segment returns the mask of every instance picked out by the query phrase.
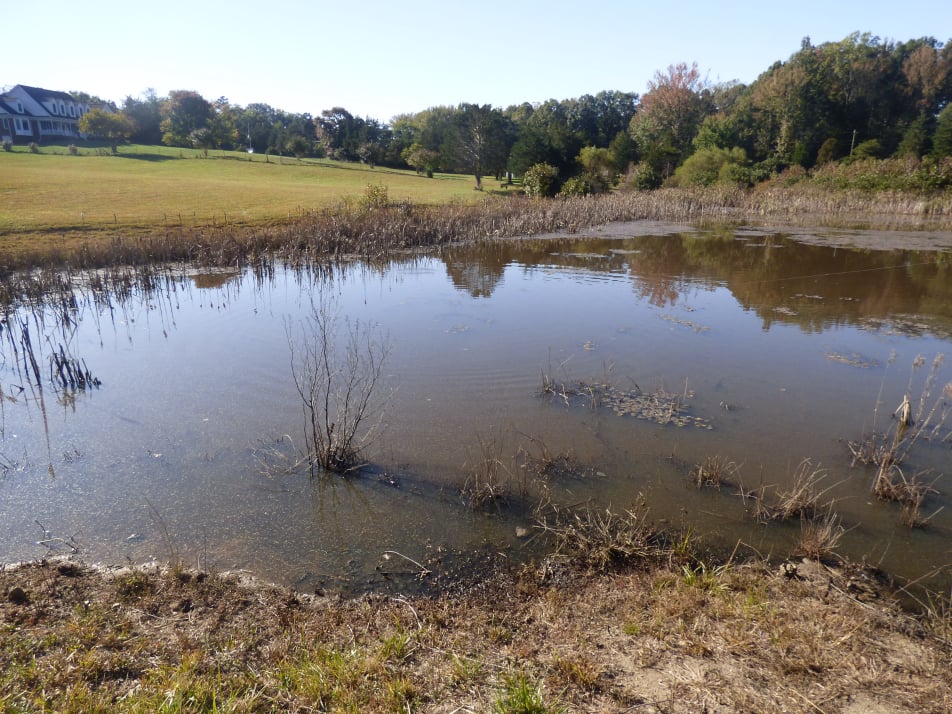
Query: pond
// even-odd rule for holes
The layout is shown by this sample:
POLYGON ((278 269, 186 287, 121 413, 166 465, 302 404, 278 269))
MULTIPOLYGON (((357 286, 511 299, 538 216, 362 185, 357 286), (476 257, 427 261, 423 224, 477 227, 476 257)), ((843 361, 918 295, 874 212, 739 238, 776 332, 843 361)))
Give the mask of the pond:
MULTIPOLYGON (((801 536, 801 519, 775 520, 756 504, 776 504, 800 474, 815 474, 821 509, 843 530, 837 551, 914 580, 952 564, 952 413, 952 375, 943 358, 952 348, 952 256, 949 252, 866 250, 827 246, 775 231, 626 224, 597 235, 485 242, 373 264, 355 262, 316 272, 281 268, 213 273, 171 268, 161 280, 103 291, 94 276, 74 280, 69 300, 42 300, 8 309, 1 326, 0 563, 76 551, 87 561, 120 562, 176 559, 218 569, 241 569, 296 588, 353 591, 411 580, 420 569, 503 554, 514 563, 533 555, 533 509, 543 502, 621 511, 644 502, 652 522, 690 530, 711 547, 785 557, 801 536), (304 445, 304 417, 294 371, 319 305, 329 306, 342 330, 370 336, 389 353, 371 407, 375 433, 363 453, 367 467, 346 477, 312 476, 293 465, 304 445), (891 445, 901 422, 894 413, 908 395, 912 428, 904 433, 900 478, 917 483, 922 500, 914 514, 872 493, 878 467, 857 461, 872 433, 891 445), (500 498, 474 509, 472 484, 491 470, 500 498), (719 488, 696 485, 697 466, 715 459, 726 475, 719 488), (99 384, 62 385, 60 367, 85 372, 99 384), (551 467, 542 480, 528 466, 545 462, 551 467)), ((345 339, 333 344, 335 359, 346 358, 345 339)))

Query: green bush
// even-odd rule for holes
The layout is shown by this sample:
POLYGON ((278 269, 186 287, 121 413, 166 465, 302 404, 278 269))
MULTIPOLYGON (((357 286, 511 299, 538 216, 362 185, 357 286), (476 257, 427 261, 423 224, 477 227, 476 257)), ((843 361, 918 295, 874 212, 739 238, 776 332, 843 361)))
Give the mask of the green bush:
POLYGON ((731 163, 724 163, 718 172, 717 183, 722 184, 730 184, 745 188, 753 185, 754 181, 752 172, 750 168, 742 165, 731 163))
POLYGON ((823 165, 835 160, 837 156, 837 142, 835 138, 831 137, 824 141, 817 153, 816 165, 823 165))
POLYGON ((553 195, 555 191, 558 169, 550 164, 544 163, 538 163, 529 167, 526 171, 523 178, 523 186, 527 196, 535 198, 547 197, 553 195))
POLYGON ((676 186, 710 186, 722 181, 735 184, 748 185, 752 176, 747 168, 748 162, 746 153, 740 146, 729 149, 717 147, 706 147, 695 152, 677 169, 670 183, 676 186))
POLYGON ((660 187, 662 181, 660 176, 656 170, 648 163, 639 163, 631 166, 625 179, 624 188, 631 190, 651 190, 660 187))
POLYGON ((576 176, 568 179, 563 184, 559 194, 565 196, 583 196, 592 193, 592 187, 586 179, 580 176, 576 176))
POLYGON ((929 158, 922 160, 912 156, 880 160, 869 158, 828 164, 817 168, 812 172, 812 181, 818 185, 838 189, 851 189, 865 191, 876 191, 891 190, 925 192, 947 189, 952 186, 952 160, 937 161, 929 158))
POLYGON ((358 203, 362 209, 368 210, 387 207, 389 204, 388 189, 385 185, 379 184, 368 184, 363 195, 358 203))
POLYGON ((852 160, 859 160, 879 158, 882 152, 880 142, 876 139, 871 139, 860 143, 854 149, 851 156, 852 160))

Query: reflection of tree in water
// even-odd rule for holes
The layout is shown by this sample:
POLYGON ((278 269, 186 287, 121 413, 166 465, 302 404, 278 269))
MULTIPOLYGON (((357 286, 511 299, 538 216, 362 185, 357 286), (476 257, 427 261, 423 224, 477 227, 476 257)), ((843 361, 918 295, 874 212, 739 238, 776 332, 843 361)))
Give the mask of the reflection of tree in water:
POLYGON ((497 286, 502 280, 506 265, 512 260, 510 247, 503 242, 490 241, 469 246, 455 246, 444 250, 442 256, 446 266, 447 273, 456 288, 465 291, 475 298, 490 297, 497 286))
POLYGON ((649 237, 634 240, 639 252, 631 260, 631 276, 640 297, 658 306, 674 303, 685 289, 701 285, 726 287, 743 308, 757 313, 767 330, 776 322, 798 325, 803 331, 816 332, 841 324, 868 325, 872 321, 902 321, 907 315, 925 315, 931 331, 946 334, 952 333, 952 260, 948 254, 906 251, 876 251, 838 248, 800 243, 781 234, 739 239, 733 231, 722 233, 699 232, 661 238, 649 237))
POLYGON ((502 281, 505 266, 489 265, 477 262, 456 261, 452 262, 447 261, 446 266, 447 272, 455 287, 469 293, 473 298, 490 297, 497 286, 502 281))
POLYGON ((740 236, 735 228, 718 230, 613 238, 576 237, 496 241, 446 249, 442 254, 454 285, 476 297, 489 297, 502 279, 506 265, 520 265, 523 269, 564 268, 583 273, 627 273, 637 298, 658 307, 674 306, 690 290, 726 287, 743 308, 758 314, 767 330, 776 322, 798 325, 803 331, 816 332, 840 324, 870 325, 874 321, 897 322, 910 315, 928 315, 929 329, 944 334, 952 333, 952 257, 946 253, 856 250, 800 243, 782 234, 740 236))

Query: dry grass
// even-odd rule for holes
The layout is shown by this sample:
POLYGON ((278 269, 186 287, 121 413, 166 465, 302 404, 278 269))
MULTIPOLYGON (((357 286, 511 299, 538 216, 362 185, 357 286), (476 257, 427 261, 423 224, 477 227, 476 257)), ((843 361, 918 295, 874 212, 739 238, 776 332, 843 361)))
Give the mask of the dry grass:
MULTIPOLYGON (((671 189, 536 201, 517 196, 479 196, 476 206, 443 198, 443 205, 433 205, 400 191, 391 173, 348 168, 359 173, 362 184, 339 189, 333 202, 308 203, 264 220, 237 221, 234 213, 179 208, 172 220, 166 216, 128 226, 117 220, 90 228, 70 223, 33 224, 28 220, 21 227, 7 229, 0 259, 6 270, 39 266, 101 267, 111 265, 138 265, 183 260, 204 265, 232 266, 256 262, 262 255, 277 255, 281 260, 310 261, 347 254, 380 255, 388 251, 490 237, 528 236, 559 231, 572 231, 619 221, 646 220, 718 223, 735 221, 782 222, 791 225, 948 229, 952 205, 923 206, 919 197, 789 189, 747 192, 734 189, 671 189), (369 210, 360 197, 368 185, 387 188, 389 204, 369 210), (180 214, 196 216, 192 220, 177 219, 180 214)), ((194 201, 206 195, 200 188, 189 193, 194 201)), ((234 162, 190 161, 185 164, 229 164, 234 162)), ((114 213, 106 204, 99 209, 114 213)), ((132 190, 132 199, 142 199, 132 190)))
MULTIPOLYGON (((860 463, 877 467, 871 489, 878 499, 901 504, 900 522, 909 528, 924 527, 938 511, 925 518, 921 510, 927 495, 937 493, 934 487, 936 479, 927 484, 921 471, 907 476, 902 466, 912 457, 915 446, 921 442, 940 442, 952 439, 952 433, 946 425, 952 399, 952 382, 939 387, 938 379, 945 356, 940 353, 935 356, 919 387, 915 386, 916 378, 926 363, 924 356, 918 355, 913 362, 909 378, 902 401, 892 414, 891 425, 885 432, 876 431, 875 424, 883 386, 874 409, 873 431, 860 440, 852 441, 848 444, 855 465, 860 463), (918 388, 918 398, 913 396, 918 388)), ((895 360, 891 356, 889 365, 895 360)))
POLYGON ((831 487, 821 489, 820 485, 828 472, 818 467, 814 467, 808 458, 799 464, 793 476, 793 482, 790 488, 778 492, 776 503, 771 508, 774 519, 784 520, 792 518, 813 518, 819 512, 825 509, 829 504, 821 504, 821 500, 831 487))
POLYGON ((737 463, 729 461, 720 456, 709 456, 701 463, 696 465, 692 471, 692 481, 697 488, 713 487, 719 490, 723 485, 730 485, 736 477, 738 470, 737 463))
POLYGON ((497 508, 504 502, 516 495, 513 491, 513 471, 503 459, 499 440, 491 434, 487 436, 477 435, 478 451, 469 466, 465 467, 468 473, 461 490, 466 505, 473 510, 485 510, 491 508, 497 508))
POLYGON ((654 561, 652 565, 588 577, 578 574, 564 586, 542 582, 538 571, 499 571, 494 577, 441 598, 375 594, 352 600, 308 596, 221 576, 141 570, 105 572, 74 564, 48 562, 0 572, 0 706, 9 711, 127 711, 594 712, 864 711, 941 712, 952 709, 951 652, 944 603, 917 620, 902 612, 871 570, 799 562, 796 577, 786 577, 758 563, 692 570, 692 576, 654 561))
POLYGON ((771 487, 762 483, 758 488, 748 490, 740 483, 738 490, 746 508, 753 511, 755 517, 761 522, 786 520, 796 518, 810 520, 831 509, 833 502, 825 502, 824 498, 834 486, 820 487, 827 474, 826 470, 812 464, 811 459, 804 459, 798 466, 792 476, 792 482, 789 487, 778 491, 771 501, 767 501, 767 494, 771 487))
POLYGON ((551 504, 538 509, 537 527, 553 542, 553 554, 544 569, 564 560, 570 561, 577 566, 596 571, 629 566, 639 563, 644 563, 661 556, 663 551, 658 546, 658 534, 649 521, 647 507, 642 497, 633 507, 618 514, 612 510, 573 509, 560 509, 551 504))
POLYGON ((831 511, 824 515, 816 518, 801 520, 801 534, 794 551, 795 555, 816 560, 828 559, 837 557, 837 551, 841 538, 846 533, 845 529, 840 523, 839 516, 831 511))

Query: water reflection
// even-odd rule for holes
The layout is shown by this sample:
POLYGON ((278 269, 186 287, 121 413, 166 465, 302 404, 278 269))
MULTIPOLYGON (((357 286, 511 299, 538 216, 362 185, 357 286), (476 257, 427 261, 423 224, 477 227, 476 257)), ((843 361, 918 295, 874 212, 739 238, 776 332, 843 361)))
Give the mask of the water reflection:
POLYGON ((948 253, 911 251, 864 251, 803 244, 781 235, 745 239, 730 235, 700 232, 671 235, 661 240, 656 236, 604 239, 574 238, 491 242, 445 249, 442 256, 454 284, 473 296, 489 297, 502 279, 506 265, 519 265, 531 269, 557 268, 600 275, 627 274, 638 298, 658 307, 674 306, 685 292, 701 287, 726 287, 743 308, 758 313, 766 331, 776 322, 796 324, 806 332, 817 332, 840 324, 895 323, 914 331, 932 330, 945 337, 952 333, 952 260, 948 253), (914 325, 909 316, 921 315, 928 320, 914 325))
MULTIPOLYGON (((471 511, 461 493, 484 444, 494 442, 510 476, 524 473, 515 456, 530 447, 583 465, 584 479, 565 471, 544 484, 522 483, 525 494, 544 488, 548 497, 624 508, 644 492, 657 519, 691 526, 714 543, 743 541, 766 551, 788 552, 799 524, 757 524, 733 489, 700 492, 689 484, 692 466, 715 454, 741 465, 738 486, 782 488, 805 457, 824 468, 844 524, 844 550, 914 576, 951 561, 950 443, 939 438, 918 445, 907 467, 935 479, 924 508, 937 514, 923 530, 900 527, 896 509, 871 497, 872 471, 851 465, 846 441, 890 425, 889 414, 907 392, 923 394, 922 377, 911 369, 917 354, 945 354, 952 345, 952 261, 948 254, 907 251, 862 251, 802 244, 787 236, 677 230, 667 234, 486 242, 378 264, 343 264, 302 271, 264 262, 245 272, 200 273, 179 267, 29 280, 7 287, 0 326, 0 561, 41 556, 36 520, 53 534, 76 535, 89 559, 166 558, 171 548, 213 559, 219 567, 243 567, 297 587, 382 586, 396 566, 380 561, 385 550, 419 561, 504 546, 525 555, 517 530, 531 527, 525 508, 498 508, 487 514, 471 511), (362 476, 332 483, 296 472, 263 474, 258 459, 264 445, 282 444, 290 461, 302 440, 301 406, 293 385, 286 324, 298 324, 317 292, 333 293, 345 317, 381 327, 394 343, 385 386, 395 394, 362 476), (664 394, 691 411, 685 427, 606 407, 624 402, 648 414, 652 394, 664 394), (540 374, 571 385, 603 385, 600 400, 544 398, 540 374), (83 366, 102 383, 96 389, 58 380, 54 354, 83 366)), ((931 409, 949 378, 943 373, 927 399, 931 409)))

